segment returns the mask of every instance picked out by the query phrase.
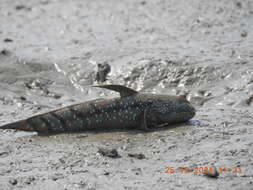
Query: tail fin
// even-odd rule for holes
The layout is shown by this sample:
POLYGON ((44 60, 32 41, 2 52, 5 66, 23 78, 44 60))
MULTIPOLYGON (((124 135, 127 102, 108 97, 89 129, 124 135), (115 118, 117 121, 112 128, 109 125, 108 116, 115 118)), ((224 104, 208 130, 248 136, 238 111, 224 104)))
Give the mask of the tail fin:
POLYGON ((21 120, 16 122, 11 123, 1 126, 0 125, 0 129, 9 129, 22 130, 26 130, 26 131, 28 130, 26 125, 26 121, 25 120, 21 120))

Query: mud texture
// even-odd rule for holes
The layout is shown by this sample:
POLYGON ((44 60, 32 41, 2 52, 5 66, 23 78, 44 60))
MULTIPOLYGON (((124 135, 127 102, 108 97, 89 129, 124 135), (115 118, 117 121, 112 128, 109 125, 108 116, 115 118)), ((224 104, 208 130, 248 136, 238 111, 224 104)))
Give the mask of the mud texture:
POLYGON ((77 0, 73 1, 63 0, 0 0, 0 125, 21 119, 56 108, 93 99, 115 97, 116 93, 100 89, 94 89, 89 86, 99 83, 107 84, 111 83, 125 85, 137 90, 156 93, 185 95, 197 107, 197 114, 190 122, 147 133, 139 131, 110 131, 44 136, 38 136, 34 133, 29 133, 6 130, 0 130, 0 189, 6 190, 13 189, 146 189, 252 189, 253 185, 253 57, 253 0, 215 0, 211 1, 191 0, 154 0, 150 1, 136 0, 97 0, 89 1, 77 0), (207 174, 194 174, 195 167, 217 167, 214 171, 207 174), (113 150, 117 157, 103 155, 100 150, 113 150), (97 69, 100 63, 107 63, 111 69, 101 69, 97 69), (189 173, 182 173, 182 168, 188 168, 189 173), (233 171, 236 166, 242 171, 233 171))

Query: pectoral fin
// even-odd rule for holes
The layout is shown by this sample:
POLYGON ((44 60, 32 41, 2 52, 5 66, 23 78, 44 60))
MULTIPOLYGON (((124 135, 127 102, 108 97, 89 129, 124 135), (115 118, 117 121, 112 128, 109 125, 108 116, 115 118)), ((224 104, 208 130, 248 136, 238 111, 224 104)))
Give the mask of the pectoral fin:
POLYGON ((120 93, 121 98, 131 96, 137 94, 138 92, 130 88, 120 85, 101 85, 97 86, 92 86, 94 87, 103 88, 115 91, 120 93))
POLYGON ((143 130, 147 131, 151 130, 148 128, 147 121, 147 108, 146 111, 145 109, 141 118, 141 124, 140 128, 143 130))

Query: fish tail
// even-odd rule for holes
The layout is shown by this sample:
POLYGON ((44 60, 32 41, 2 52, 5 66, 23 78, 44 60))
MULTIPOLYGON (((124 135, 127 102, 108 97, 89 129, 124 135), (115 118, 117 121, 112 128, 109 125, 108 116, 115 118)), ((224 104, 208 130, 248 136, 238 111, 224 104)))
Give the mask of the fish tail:
POLYGON ((30 127, 29 128, 29 124, 28 126, 26 120, 19 120, 21 121, 17 121, 12 123, 6 124, 2 126, 0 126, 0 129, 12 129, 19 130, 30 131, 34 130, 30 127))

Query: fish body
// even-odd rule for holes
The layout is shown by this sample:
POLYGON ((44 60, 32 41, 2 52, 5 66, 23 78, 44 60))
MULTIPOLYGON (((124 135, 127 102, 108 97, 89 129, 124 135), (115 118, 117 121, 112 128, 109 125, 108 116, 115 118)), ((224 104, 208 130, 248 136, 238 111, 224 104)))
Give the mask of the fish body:
POLYGON ((2 126, 0 129, 15 129, 29 131, 36 131, 40 133, 45 133, 47 134, 52 133, 75 132, 80 131, 106 129, 142 129, 147 130, 149 129, 165 123, 176 123, 188 121, 195 115, 195 110, 186 99, 185 97, 179 96, 174 96, 160 95, 148 93, 140 93, 124 86, 116 85, 104 85, 96 87, 104 88, 116 91, 120 93, 121 97, 110 99, 100 99, 86 102, 51 111, 43 114, 37 115, 21 121, 19 121, 2 126))

